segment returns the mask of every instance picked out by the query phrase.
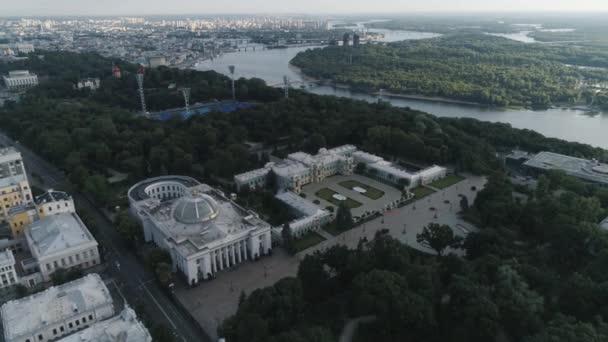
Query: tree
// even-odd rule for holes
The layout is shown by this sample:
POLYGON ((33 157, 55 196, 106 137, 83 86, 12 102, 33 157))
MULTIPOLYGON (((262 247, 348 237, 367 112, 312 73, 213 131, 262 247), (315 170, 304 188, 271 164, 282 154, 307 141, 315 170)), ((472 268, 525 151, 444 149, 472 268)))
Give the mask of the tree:
POLYGON ((445 249, 449 247, 457 247, 463 238, 454 235, 453 230, 447 225, 442 225, 435 223, 430 223, 428 226, 424 227, 421 233, 417 234, 416 238, 418 243, 428 248, 435 250, 439 256, 442 256, 445 249))
POLYGON ((86 179, 84 188, 86 192, 90 193, 100 204, 105 205, 107 204, 110 195, 108 185, 106 179, 102 175, 96 174, 86 179))
POLYGON ((161 262, 156 265, 155 272, 155 274, 160 284, 165 287, 168 287, 171 281, 171 272, 172 274, 171 265, 165 262, 161 262))
POLYGON ((354 224, 351 211, 344 203, 340 203, 336 215, 336 222, 340 230, 347 230, 352 228, 354 224))
POLYGON ((128 211, 129 210, 124 210, 116 217, 115 222, 116 227, 121 236, 130 244, 134 246, 141 240, 143 234, 141 225, 134 219, 131 216, 128 211))
POLYGON ((466 212, 469 208, 469 202, 467 197, 463 195, 462 197, 461 195, 460 206, 462 212, 466 212))
POLYGON ((28 288, 21 284, 17 284, 15 288, 17 299, 22 298, 28 295, 28 288))
POLYGON ((283 226, 281 233, 283 241, 283 244, 288 253, 293 254, 295 253, 295 250, 293 234, 290 226, 289 223, 285 223, 283 226))
POLYGON ((155 342, 175 342, 176 340, 173 334, 172 335, 172 330, 161 324, 156 324, 152 329, 151 333, 152 339, 155 342))

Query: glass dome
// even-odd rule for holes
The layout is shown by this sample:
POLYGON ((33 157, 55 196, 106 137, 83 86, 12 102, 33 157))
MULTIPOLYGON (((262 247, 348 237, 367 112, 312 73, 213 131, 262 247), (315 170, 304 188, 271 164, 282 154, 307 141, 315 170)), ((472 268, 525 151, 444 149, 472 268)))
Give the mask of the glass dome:
POLYGON ((178 221, 185 224, 192 224, 205 222, 211 220, 217 216, 219 212, 217 204, 212 198, 207 195, 202 194, 195 197, 193 196, 187 196, 179 199, 173 211, 173 217, 178 221))

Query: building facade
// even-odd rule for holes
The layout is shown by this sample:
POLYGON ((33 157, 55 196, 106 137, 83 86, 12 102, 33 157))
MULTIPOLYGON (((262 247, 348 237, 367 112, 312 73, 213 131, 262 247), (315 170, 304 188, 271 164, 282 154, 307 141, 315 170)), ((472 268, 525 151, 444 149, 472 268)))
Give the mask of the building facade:
POLYGON ((58 342, 82 342, 86 341, 97 342, 151 342, 152 339, 146 327, 138 320, 134 310, 127 306, 123 311, 116 316, 103 321, 98 322, 83 330, 58 340, 58 342))
POLYGON ((33 266, 39 271, 43 281, 51 281, 51 275, 59 269, 87 268, 100 264, 100 259, 98 248, 98 244, 77 214, 73 213, 63 213, 45 217, 31 224, 26 228, 24 233, 32 259, 22 261, 23 268, 31 270, 33 266))
POLYGON ((24 298, 7 302, 0 309, 1 317, 4 330, 5 342, 41 342, 52 341, 71 334, 105 319, 112 317, 114 313, 113 301, 110 292, 99 275, 95 274, 90 274, 84 277, 56 287, 51 287, 43 291, 24 298))
POLYGON ((4 288, 16 285, 19 283, 19 279, 15 269, 15 260, 12 251, 10 249, 0 252, 0 288, 4 288))
MULTIPOLYGON (((302 236, 309 232, 318 230, 331 221, 332 217, 330 212, 321 208, 309 201, 292 192, 287 191, 280 193, 275 196, 278 200, 285 204, 296 218, 290 222, 288 224, 293 236, 297 238, 302 236)), ((282 226, 273 228, 273 233, 277 239, 281 236, 283 227, 282 226)))
POLYGON ((87 88, 94 91, 95 90, 99 89, 101 85, 100 80, 99 78, 88 78, 86 79, 81 80, 76 84, 76 88, 80 90, 86 88, 87 88))
POLYGON ((25 90, 34 87, 38 85, 38 79, 37 75, 26 70, 17 70, 15 71, 9 71, 8 75, 3 76, 4 83, 6 87, 10 90, 25 90))
POLYGON ((33 200, 30 185, 26 174, 21 155, 16 149, 9 147, 0 149, 0 223, 6 222, 9 215, 9 211, 14 207, 33 203, 33 200))
POLYGON ((227 197, 220 191, 189 177, 179 176, 165 176, 142 181, 129 189, 128 194, 131 212, 143 225, 145 241, 152 242, 170 253, 174 271, 178 270, 184 274, 189 284, 193 285, 204 279, 209 279, 217 272, 234 266, 249 259, 256 259, 269 253, 271 249, 271 226, 256 214, 241 207, 227 197))
POLYGON ((13 239, 17 239, 21 238, 26 227, 36 221, 40 219, 48 216, 66 213, 75 213, 75 208, 73 200, 71 196, 64 192, 52 190, 49 190, 43 194, 36 197, 33 203, 28 203, 13 207, 9 211, 7 220, 13 239))
POLYGON ((352 155, 357 149, 352 145, 346 145, 331 149, 322 148, 316 155, 300 152, 289 154, 286 159, 278 163, 269 163, 263 168, 236 175, 234 179, 238 192, 242 190, 245 186, 252 190, 267 186, 270 170, 276 177, 276 181, 278 189, 292 191, 300 193, 304 185, 321 181, 328 177, 338 174, 349 175, 353 173, 355 164, 352 155))

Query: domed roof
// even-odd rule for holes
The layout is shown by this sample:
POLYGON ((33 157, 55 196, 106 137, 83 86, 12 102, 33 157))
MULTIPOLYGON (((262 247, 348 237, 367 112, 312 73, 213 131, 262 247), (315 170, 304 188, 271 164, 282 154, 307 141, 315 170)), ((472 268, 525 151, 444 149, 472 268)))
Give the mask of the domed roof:
POLYGON ((202 194, 195 196, 188 196, 180 198, 174 208, 173 215, 176 220, 185 224, 194 224, 208 221, 216 217, 219 213, 218 205, 212 198, 207 195, 202 194))

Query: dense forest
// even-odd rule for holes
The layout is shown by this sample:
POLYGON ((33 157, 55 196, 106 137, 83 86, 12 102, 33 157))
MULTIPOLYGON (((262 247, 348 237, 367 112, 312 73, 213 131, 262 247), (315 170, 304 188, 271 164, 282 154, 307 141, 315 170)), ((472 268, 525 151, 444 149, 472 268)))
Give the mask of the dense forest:
POLYGON ((592 102, 598 97, 596 105, 608 104, 608 92, 604 91, 597 95, 592 85, 608 83, 608 70, 579 68, 573 66, 608 67, 608 55, 604 50, 522 43, 504 38, 477 33, 456 33, 432 39, 407 41, 382 45, 365 45, 357 47, 331 47, 300 52, 291 63, 301 68, 304 73, 315 78, 328 79, 367 91, 377 91, 381 89, 396 93, 442 97, 495 106, 519 106, 541 109, 557 104, 571 105, 592 102))

